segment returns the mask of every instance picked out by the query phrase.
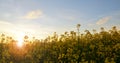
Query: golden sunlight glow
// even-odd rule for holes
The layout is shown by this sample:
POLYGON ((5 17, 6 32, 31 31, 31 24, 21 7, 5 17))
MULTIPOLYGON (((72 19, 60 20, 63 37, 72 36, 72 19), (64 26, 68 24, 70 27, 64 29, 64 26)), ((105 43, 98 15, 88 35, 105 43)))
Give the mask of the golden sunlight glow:
POLYGON ((17 45, 18 47, 22 47, 24 43, 23 36, 24 38, 24 33, 20 33, 16 35, 17 37, 17 45))
POLYGON ((19 39, 17 43, 18 48, 19 47, 22 47, 23 45, 23 39, 19 39))

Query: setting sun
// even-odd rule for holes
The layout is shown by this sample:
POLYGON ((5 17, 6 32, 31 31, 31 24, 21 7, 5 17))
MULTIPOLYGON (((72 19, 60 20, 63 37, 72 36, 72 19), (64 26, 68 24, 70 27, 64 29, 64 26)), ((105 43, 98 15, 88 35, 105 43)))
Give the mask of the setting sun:
POLYGON ((18 47, 22 47, 23 46, 23 42, 18 42, 17 45, 18 47))
POLYGON ((18 48, 19 47, 22 47, 23 45, 23 40, 24 39, 20 38, 17 43, 18 48))
POLYGON ((18 34, 17 35, 17 45, 18 47, 22 47, 24 42, 23 37, 24 37, 24 33, 22 32, 18 34))

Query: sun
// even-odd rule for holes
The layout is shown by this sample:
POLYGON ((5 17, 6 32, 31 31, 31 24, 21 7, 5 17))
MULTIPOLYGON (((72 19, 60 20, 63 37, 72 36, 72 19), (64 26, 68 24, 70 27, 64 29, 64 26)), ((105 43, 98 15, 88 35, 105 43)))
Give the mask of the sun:
POLYGON ((23 41, 24 33, 20 33, 16 35, 17 37, 17 45, 18 47, 22 47, 24 44, 24 39, 23 41))
POLYGON ((23 39, 19 39, 17 43, 18 48, 19 47, 22 47, 23 45, 23 39))

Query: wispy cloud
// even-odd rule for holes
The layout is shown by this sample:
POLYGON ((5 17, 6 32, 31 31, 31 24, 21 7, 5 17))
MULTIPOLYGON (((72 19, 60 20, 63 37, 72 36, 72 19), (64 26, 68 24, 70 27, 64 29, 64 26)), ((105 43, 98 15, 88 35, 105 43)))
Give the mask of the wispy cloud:
POLYGON ((89 26, 94 26, 96 24, 88 23, 90 24, 86 24, 89 26))
POLYGON ((62 18, 69 20, 75 20, 75 17, 73 16, 62 16, 62 18))
POLYGON ((10 35, 14 36, 15 39, 17 37, 15 36, 21 33, 23 33, 31 37, 34 36, 37 38, 41 39, 46 37, 47 36, 51 33, 55 31, 54 28, 53 28, 46 26, 35 24, 31 23, 27 24, 21 23, 23 24, 15 24, 8 21, 6 21, 0 20, 0 32, 5 33, 3 32, 8 33, 5 35, 9 35, 12 36, 10 35))
POLYGON ((80 18, 81 16, 81 12, 79 15, 78 11, 69 9, 61 9, 63 10, 59 10, 56 12, 56 16, 61 19, 64 19, 69 21, 73 21, 80 18))
POLYGON ((41 17, 42 15, 43 17, 43 12, 40 10, 36 10, 28 12, 25 16, 21 17, 24 19, 37 19, 41 17))
POLYGON ((105 18, 99 19, 96 23, 97 25, 101 25, 106 23, 112 18, 109 16, 107 17, 103 17, 105 18))
POLYGON ((0 20, 0 24, 11 25, 11 23, 4 21, 0 20))
POLYGON ((0 20, 0 32, 9 32, 15 28, 14 24, 11 23, 7 21, 0 20), (11 30, 11 28, 12 28, 12 29, 11 30))

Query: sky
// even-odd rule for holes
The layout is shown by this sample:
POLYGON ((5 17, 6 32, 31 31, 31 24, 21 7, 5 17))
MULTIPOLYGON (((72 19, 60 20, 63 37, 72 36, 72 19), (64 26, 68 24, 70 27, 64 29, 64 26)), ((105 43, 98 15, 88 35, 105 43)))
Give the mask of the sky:
POLYGON ((1 33, 5 33, 9 35, 18 36, 25 36, 23 35, 34 36, 40 38, 44 38, 48 36, 53 34, 53 32, 58 32, 56 33, 61 34, 65 32, 66 31, 77 31, 76 29, 76 25, 81 23, 80 32, 84 32, 85 29, 92 31, 92 29, 100 30, 100 27, 105 27, 106 30, 110 29, 113 26, 117 26, 118 29, 120 29, 120 0, 0 0, 0 31, 1 33))

